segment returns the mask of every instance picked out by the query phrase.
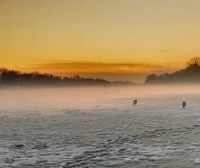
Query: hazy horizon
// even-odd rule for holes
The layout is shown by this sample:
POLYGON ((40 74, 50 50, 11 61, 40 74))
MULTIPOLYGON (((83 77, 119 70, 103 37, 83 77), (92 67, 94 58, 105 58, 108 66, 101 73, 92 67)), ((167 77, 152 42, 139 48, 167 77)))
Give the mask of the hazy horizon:
POLYGON ((181 100, 188 99, 187 97, 191 95, 200 95, 200 86, 196 84, 175 84, 173 85, 146 85, 124 86, 92 86, 94 87, 88 86, 64 87, 49 87, 19 88, 0 88, 0 109, 11 109, 15 110, 26 109, 36 109, 40 110, 42 108, 54 109, 55 108, 79 108, 81 109, 94 108, 98 106, 104 106, 106 102, 111 100, 118 99, 130 99, 131 101, 126 102, 127 105, 131 105, 133 99, 137 99, 142 102, 142 98, 148 98, 163 96, 183 96, 181 100))
POLYGON ((199 56, 200 52, 199 48, 200 38, 199 27, 200 29, 199 19, 200 13, 198 8, 200 1, 196 0, 167 0, 169 1, 159 0, 150 1, 142 0, 111 0, 107 1, 93 0, 56 0, 45 0, 41 1, 37 0, 0 0, 0 19, 1 23, 0 30, 0 56, 1 58, 0 67, 19 70, 24 72, 37 71, 44 73, 50 73, 62 75, 74 75, 79 74, 86 77, 98 77, 110 80, 128 80, 138 82, 144 81, 144 77, 152 73, 172 72, 185 67, 185 62, 195 56, 199 56))

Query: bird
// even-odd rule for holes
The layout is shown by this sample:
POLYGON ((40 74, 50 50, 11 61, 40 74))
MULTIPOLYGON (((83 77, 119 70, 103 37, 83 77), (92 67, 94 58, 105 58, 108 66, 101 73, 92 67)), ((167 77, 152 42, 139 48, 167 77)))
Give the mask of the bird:
POLYGON ((137 103, 138 102, 136 98, 133 102, 134 107, 137 103))
POLYGON ((183 100, 182 105, 183 109, 185 109, 186 105, 187 105, 185 100, 184 102, 183 100))

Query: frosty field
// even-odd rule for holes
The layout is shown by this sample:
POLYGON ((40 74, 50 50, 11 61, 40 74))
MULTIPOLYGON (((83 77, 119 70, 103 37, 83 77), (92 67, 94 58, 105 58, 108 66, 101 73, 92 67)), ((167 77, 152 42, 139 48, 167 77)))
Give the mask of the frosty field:
POLYGON ((148 167, 153 168, 192 167, 196 168, 200 167, 200 94, 197 87, 182 86, 182 87, 108 87, 75 88, 33 89, 5 89, 0 91, 0 167, 5 168, 70 168, 76 167, 84 168, 89 167, 105 168, 109 167, 136 168, 144 168, 148 167), (183 100, 187 101, 187 106, 184 111, 180 105, 183 100), (132 105, 132 100, 138 98, 138 103, 135 108, 132 105))

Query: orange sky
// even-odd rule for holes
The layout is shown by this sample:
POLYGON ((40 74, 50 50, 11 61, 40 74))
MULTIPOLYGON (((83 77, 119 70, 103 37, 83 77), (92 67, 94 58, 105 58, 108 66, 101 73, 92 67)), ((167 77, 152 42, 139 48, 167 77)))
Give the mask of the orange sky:
POLYGON ((170 72, 185 66, 185 62, 193 56, 199 56, 200 52, 199 46, 200 42, 200 13, 199 8, 200 4, 200 0, 113 0, 30 0, 0 0, 0 66, 3 67, 25 71, 38 71, 66 75, 80 74, 84 76, 101 77, 112 80, 121 79, 136 81, 143 81, 145 76, 151 73, 170 72))

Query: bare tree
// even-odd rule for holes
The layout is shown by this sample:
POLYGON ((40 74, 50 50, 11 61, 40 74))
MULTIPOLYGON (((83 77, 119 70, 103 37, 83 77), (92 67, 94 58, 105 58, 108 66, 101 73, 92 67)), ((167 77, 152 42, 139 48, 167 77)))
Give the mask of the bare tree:
POLYGON ((190 59, 191 60, 187 62, 188 66, 191 67, 200 67, 200 57, 194 57, 190 59))

